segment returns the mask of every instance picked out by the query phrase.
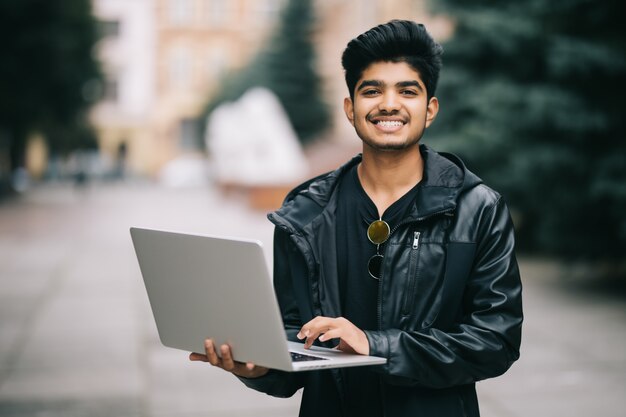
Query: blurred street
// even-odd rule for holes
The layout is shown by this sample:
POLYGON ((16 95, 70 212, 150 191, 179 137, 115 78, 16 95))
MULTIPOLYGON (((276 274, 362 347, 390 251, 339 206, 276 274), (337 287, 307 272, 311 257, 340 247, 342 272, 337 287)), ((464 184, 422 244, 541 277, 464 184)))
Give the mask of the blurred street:
MULTIPOLYGON (((271 255, 272 226, 263 212, 248 210, 242 197, 225 198, 213 188, 163 188, 155 185, 113 183, 89 185, 80 190, 68 185, 47 185, 35 188, 17 200, 0 202, 0 417, 140 416, 145 417, 284 417, 297 415, 300 397, 277 399, 252 391, 226 373, 204 364, 188 362, 186 353, 162 347, 157 336, 128 231, 131 225, 200 233, 258 238, 266 244, 268 259, 271 255)), ((582 282, 571 282, 553 262, 524 258, 521 263, 526 317, 521 358, 505 376, 478 384, 483 417, 593 416, 622 417, 626 408, 626 297, 582 282)))

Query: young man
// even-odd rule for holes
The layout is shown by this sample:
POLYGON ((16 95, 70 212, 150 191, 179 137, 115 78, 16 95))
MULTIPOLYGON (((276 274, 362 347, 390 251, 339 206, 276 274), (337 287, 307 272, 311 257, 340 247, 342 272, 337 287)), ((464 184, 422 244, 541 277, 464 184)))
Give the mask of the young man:
POLYGON ((422 416, 426 417, 479 416, 474 382, 503 374, 519 356, 522 316, 520 279, 514 252, 513 228, 505 202, 453 155, 436 153, 418 142, 439 111, 438 99, 434 96, 443 50, 418 23, 396 20, 369 30, 349 43, 342 57, 350 97, 344 100, 345 114, 364 144, 362 153, 334 172, 312 179, 290 192, 281 208, 268 216, 275 225, 274 272, 275 287, 289 339, 388 358, 387 365, 296 373, 287 373, 233 362, 228 346, 215 346, 207 339, 205 354, 192 354, 190 359, 210 362, 237 375, 249 387, 283 398, 304 387, 300 416, 422 416))

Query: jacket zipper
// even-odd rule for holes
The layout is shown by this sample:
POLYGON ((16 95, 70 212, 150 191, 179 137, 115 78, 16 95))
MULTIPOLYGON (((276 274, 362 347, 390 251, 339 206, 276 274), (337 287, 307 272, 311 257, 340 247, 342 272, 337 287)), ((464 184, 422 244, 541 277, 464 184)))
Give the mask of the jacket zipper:
POLYGON ((409 282, 407 288, 404 299, 402 313, 404 317, 410 314, 411 298, 415 296, 415 290, 417 279, 417 265, 418 253, 421 232, 417 231, 414 231, 413 238, 412 249, 410 254, 409 265, 409 274, 408 278, 409 282))
POLYGON ((420 232, 416 231, 414 233, 414 238, 412 248, 413 249, 415 250, 418 249, 419 245, 420 232))
MULTIPOLYGON (((449 208, 447 209, 438 211, 429 215, 408 220, 398 223, 390 232, 390 236, 401 226, 406 224, 413 223, 418 223, 439 215, 446 214, 454 212, 454 208, 449 208)), ((384 274, 384 268, 381 267, 381 277, 378 284, 378 302, 377 311, 378 327, 381 331, 383 327, 382 318, 382 289, 384 274)), ((417 241, 419 247, 419 237, 417 241)), ((413 243, 415 246, 415 238, 413 243)))

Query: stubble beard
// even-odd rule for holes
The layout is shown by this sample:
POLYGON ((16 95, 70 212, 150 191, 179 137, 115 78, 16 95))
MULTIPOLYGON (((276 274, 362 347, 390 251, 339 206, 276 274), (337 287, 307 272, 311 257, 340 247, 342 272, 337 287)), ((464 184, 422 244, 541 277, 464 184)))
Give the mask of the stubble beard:
POLYGON ((383 152, 394 152, 406 150, 414 147, 418 144, 422 137, 424 132, 423 131, 415 137, 411 137, 401 142, 384 142, 382 143, 371 140, 368 136, 364 134, 356 127, 356 132, 364 144, 375 150, 383 152))

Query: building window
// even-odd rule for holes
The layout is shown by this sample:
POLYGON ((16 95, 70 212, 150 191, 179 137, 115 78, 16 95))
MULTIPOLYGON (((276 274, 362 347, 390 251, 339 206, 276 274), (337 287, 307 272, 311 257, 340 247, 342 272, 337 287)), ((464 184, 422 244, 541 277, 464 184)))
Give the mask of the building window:
POLYGON ((254 3, 255 5, 254 10, 255 12, 253 18, 259 26, 265 26, 273 24, 277 20, 284 5, 284 0, 259 0, 254 3))
POLYGON ((169 68, 169 81, 171 87, 178 88, 188 88, 191 84, 192 56, 188 48, 179 46, 172 49, 169 55, 168 70, 169 68))
POLYGON ((177 26, 183 25, 191 23, 194 15, 193 4, 193 0, 169 0, 168 7, 168 14, 170 23, 177 26))
POLYGON ((204 0, 205 8, 206 20, 209 26, 214 27, 221 27, 230 26, 233 18, 233 2, 228 0, 204 0))

